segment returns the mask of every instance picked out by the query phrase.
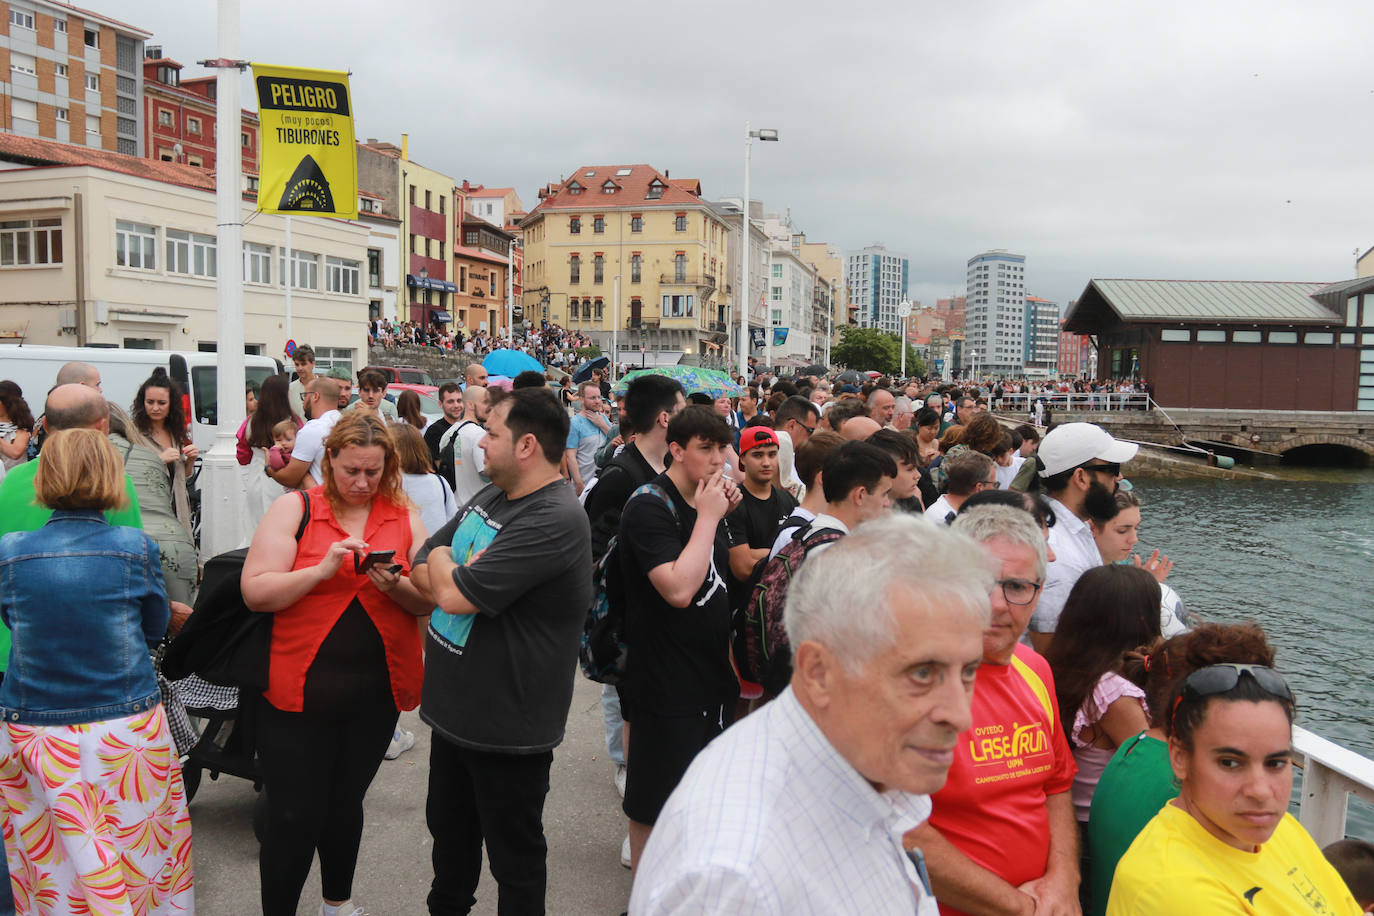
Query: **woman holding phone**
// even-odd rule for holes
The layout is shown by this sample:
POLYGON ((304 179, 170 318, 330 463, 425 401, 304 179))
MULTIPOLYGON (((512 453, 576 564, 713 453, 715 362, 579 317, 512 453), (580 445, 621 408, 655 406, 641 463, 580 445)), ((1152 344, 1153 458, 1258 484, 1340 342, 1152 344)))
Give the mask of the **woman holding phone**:
POLYGON ((303 494, 289 492, 274 503, 256 531, 242 573, 242 595, 250 609, 274 614, 269 660, 269 687, 262 697, 258 731, 258 751, 267 798, 267 826, 260 852, 261 904, 264 915, 294 914, 316 851, 320 858, 323 904, 339 916, 363 913, 349 899, 363 825, 363 799, 391 740, 400 710, 413 709, 419 702, 422 671, 420 638, 415 619, 433 610, 409 581, 410 562, 427 537, 418 513, 403 494, 398 454, 383 421, 370 411, 347 414, 328 435, 322 466, 323 483, 303 494))

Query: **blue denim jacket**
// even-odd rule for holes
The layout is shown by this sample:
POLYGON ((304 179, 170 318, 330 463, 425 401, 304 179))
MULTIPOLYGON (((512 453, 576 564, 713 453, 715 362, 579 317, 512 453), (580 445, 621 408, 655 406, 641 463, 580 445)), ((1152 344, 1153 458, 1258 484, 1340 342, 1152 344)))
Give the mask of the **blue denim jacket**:
POLYGON ((7 534, 0 541, 0 615, 13 632, 9 668, 0 687, 0 714, 6 722, 42 725, 66 725, 109 720, 136 714, 161 702, 148 648, 164 634, 170 615, 156 544, 139 529, 109 525, 99 511, 58 510, 40 530, 7 534))

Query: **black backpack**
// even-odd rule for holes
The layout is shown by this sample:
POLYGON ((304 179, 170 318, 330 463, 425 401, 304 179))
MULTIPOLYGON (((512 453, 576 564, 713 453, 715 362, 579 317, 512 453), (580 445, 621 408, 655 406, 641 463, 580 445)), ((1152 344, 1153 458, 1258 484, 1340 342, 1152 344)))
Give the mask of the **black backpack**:
POLYGON ((775 696, 787 687, 792 671, 790 645, 786 635, 783 618, 787 591, 791 580, 812 550, 840 539, 845 533, 834 528, 816 528, 813 523, 799 528, 775 557, 760 562, 764 565, 750 594, 749 601, 739 614, 732 635, 732 649, 741 678, 761 684, 770 696, 775 696))
MULTIPOLYGON (((178 635, 168 644, 162 663, 163 674, 173 682, 194 674, 213 684, 262 691, 268 688, 269 661, 273 614, 251 611, 244 603, 241 592, 241 575, 248 547, 218 554, 206 563, 194 610, 178 635)), ((308 493, 299 491, 303 501, 303 515, 295 536, 299 543, 309 522, 310 504, 308 493)))
MULTIPOLYGON (((584 622, 579 655, 580 665, 585 676, 594 681, 607 684, 617 684, 625 677, 628 652, 625 636, 625 598, 623 576, 619 554, 619 535, 612 537, 605 553, 595 565, 593 572, 593 597, 584 622)), ((635 490, 630 499, 643 493, 651 493, 666 503, 672 512, 674 520, 678 520, 677 508, 670 496, 658 484, 646 483, 635 490)))
POLYGON ((456 468, 458 464, 456 451, 460 441, 459 431, 467 424, 477 423, 473 420, 462 420, 456 426, 449 437, 446 445, 441 449, 437 470, 438 474, 449 482, 451 488, 456 492, 457 488, 456 475, 456 468))

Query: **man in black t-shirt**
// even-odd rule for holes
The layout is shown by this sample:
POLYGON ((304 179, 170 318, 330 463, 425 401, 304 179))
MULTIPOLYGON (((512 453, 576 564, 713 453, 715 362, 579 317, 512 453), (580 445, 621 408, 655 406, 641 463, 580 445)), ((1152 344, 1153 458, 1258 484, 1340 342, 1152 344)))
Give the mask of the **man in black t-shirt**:
POLYGON ((625 505, 620 528, 620 564, 625 593, 628 671, 620 693, 630 721, 627 782, 623 809, 630 819, 631 860, 636 863, 661 808, 698 751, 732 722, 739 688, 729 657, 731 612, 726 580, 729 564, 728 535, 723 518, 740 503, 739 490, 723 475, 726 450, 733 437, 723 418, 710 407, 688 406, 668 421, 667 440, 672 461, 665 472, 651 481, 652 491, 638 493, 625 505))
POLYGON ((432 459, 437 469, 440 459, 440 442, 445 432, 462 418, 464 408, 462 391, 456 383, 447 382, 438 389, 437 396, 444 414, 430 423, 424 431, 423 438, 429 450, 432 459))
POLYGON ((741 504, 730 516, 727 523, 731 539, 730 566, 733 578, 741 584, 747 581, 758 561, 767 557, 776 537, 779 527, 797 506, 797 500, 777 485, 779 440, 775 432, 766 426, 754 426, 742 430, 739 448, 740 462, 745 473, 741 504))

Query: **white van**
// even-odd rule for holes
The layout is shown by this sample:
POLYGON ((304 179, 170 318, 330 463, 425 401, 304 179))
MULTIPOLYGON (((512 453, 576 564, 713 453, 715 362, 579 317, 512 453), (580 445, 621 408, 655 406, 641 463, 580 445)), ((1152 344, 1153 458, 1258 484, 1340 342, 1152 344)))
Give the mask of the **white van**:
MULTIPOLYGON (((104 397, 129 411, 140 387, 159 366, 180 386, 185 397, 183 406, 192 424, 192 439, 203 454, 212 447, 217 430, 217 354, 212 352, 21 345, 0 345, 0 380, 8 379, 18 384, 33 415, 41 415, 47 393, 52 387, 58 371, 64 364, 74 361, 89 363, 100 370, 104 397)), ((260 385, 269 376, 283 371, 281 363, 267 356, 244 355, 246 380, 260 385)))

